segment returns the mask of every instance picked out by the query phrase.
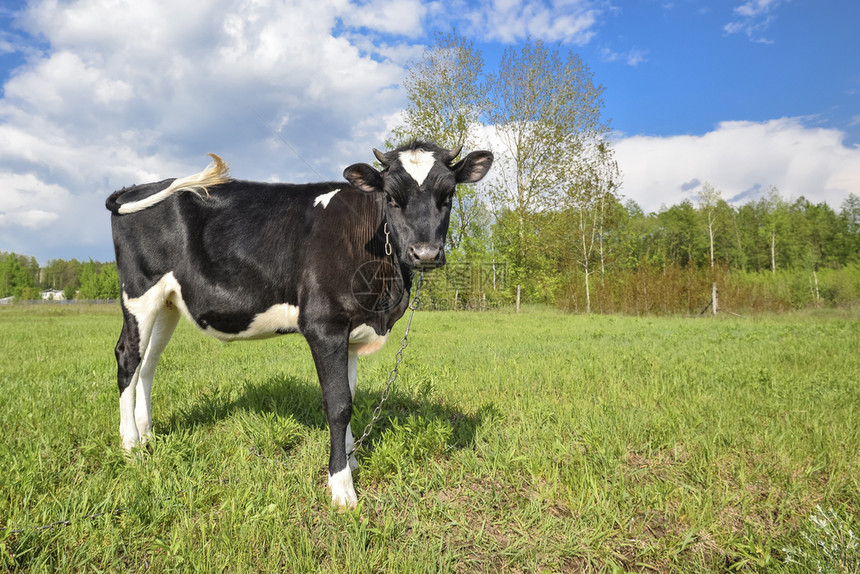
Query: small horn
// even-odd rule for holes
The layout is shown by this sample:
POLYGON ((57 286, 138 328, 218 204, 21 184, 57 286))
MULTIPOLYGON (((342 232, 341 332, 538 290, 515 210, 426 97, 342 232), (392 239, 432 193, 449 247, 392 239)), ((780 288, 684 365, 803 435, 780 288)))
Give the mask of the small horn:
POLYGON ((459 145, 449 152, 449 157, 450 157, 449 161, 454 161, 460 154, 463 148, 463 144, 459 145))
POLYGON ((373 152, 378 161, 384 166, 388 164, 388 160, 386 158, 384 153, 375 148, 373 148, 373 152))

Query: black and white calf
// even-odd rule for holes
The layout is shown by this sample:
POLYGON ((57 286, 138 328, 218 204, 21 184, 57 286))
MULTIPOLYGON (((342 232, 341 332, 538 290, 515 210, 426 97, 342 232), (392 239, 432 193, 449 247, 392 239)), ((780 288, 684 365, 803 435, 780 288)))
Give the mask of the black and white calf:
POLYGON ((354 506, 357 501, 351 476, 358 463, 347 455, 353 445, 350 421, 357 376, 357 356, 377 351, 384 343, 393 324, 407 309, 413 269, 444 265, 444 248, 455 185, 480 181, 490 168, 494 157, 487 151, 476 151, 454 164, 459 153, 426 143, 416 142, 386 153, 373 150, 383 167, 381 172, 366 163, 354 164, 343 172, 347 182, 292 185, 232 180, 219 157, 202 172, 190 177, 135 186, 113 193, 107 200, 122 291, 123 327, 115 349, 120 397, 120 431, 123 448, 130 449, 146 440, 151 431, 150 397, 155 367, 182 314, 206 333, 224 341, 262 338, 299 331, 307 340, 318 372, 330 435, 329 484, 335 506, 354 506))

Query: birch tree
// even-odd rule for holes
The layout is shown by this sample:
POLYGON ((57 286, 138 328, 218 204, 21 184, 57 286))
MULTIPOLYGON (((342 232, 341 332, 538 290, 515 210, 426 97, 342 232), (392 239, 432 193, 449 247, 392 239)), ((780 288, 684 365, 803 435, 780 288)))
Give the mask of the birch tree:
POLYGON ((602 277, 605 269, 605 228, 607 213, 618 201, 617 191, 620 186, 620 172, 612 150, 606 141, 593 142, 589 152, 571 167, 571 171, 562 201, 567 215, 565 225, 570 226, 576 244, 568 246, 575 255, 578 264, 583 271, 587 313, 591 313, 591 290, 590 277, 595 271, 594 266, 599 264, 602 277))
POLYGON ((603 87, 593 82, 593 74, 577 55, 546 48, 542 42, 527 41, 520 49, 510 47, 505 50, 497 73, 487 79, 488 104, 487 121, 494 127, 497 141, 502 149, 498 150, 493 183, 489 187, 492 203, 512 250, 514 273, 520 278, 528 266, 528 253, 536 250, 539 239, 536 234, 528 232, 530 218, 540 212, 559 208, 561 198, 565 192, 565 178, 581 156, 587 142, 598 140, 608 132, 608 125, 601 117, 603 87), (507 211, 514 217, 498 217, 507 211))
POLYGON ((709 239, 709 257, 711 270, 713 269, 715 257, 714 252, 714 240, 717 217, 717 210, 721 197, 721 192, 712 185, 706 182, 703 186, 703 190, 699 196, 699 205, 705 221, 709 239))
POLYGON ((785 229, 788 216, 788 204, 782 197, 777 187, 771 185, 768 189, 766 197, 760 200, 764 207, 765 217, 765 225, 762 231, 768 235, 770 251, 771 272, 775 276, 777 265, 777 241, 778 237, 785 229))

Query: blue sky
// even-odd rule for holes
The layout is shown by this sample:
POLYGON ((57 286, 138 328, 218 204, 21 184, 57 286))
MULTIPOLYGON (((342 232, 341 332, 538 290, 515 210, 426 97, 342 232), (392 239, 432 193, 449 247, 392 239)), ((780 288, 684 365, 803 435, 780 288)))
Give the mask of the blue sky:
POLYGON ((771 2, 771 9, 760 15, 744 19, 735 12, 742 2, 676 2, 670 7, 651 1, 625 3, 620 14, 609 15, 599 37, 586 47, 589 61, 607 88, 607 110, 619 130, 627 134, 671 135, 705 133, 724 120, 764 121, 782 117, 810 117, 815 124, 844 129, 854 143, 860 143, 860 38, 853 28, 860 19, 860 2, 816 2, 795 0, 791 2, 771 2), (641 52, 642 61, 634 66, 615 65, 601 58, 601 50, 641 52), (730 34, 725 29, 737 22, 739 30, 730 34))
POLYGON ((0 249, 34 255, 43 263, 52 258, 113 259, 105 197, 119 187, 197 172, 207 163, 206 152, 217 152, 230 162, 235 177, 273 181, 307 181, 339 177, 346 164, 371 160, 370 148, 380 146, 406 103, 400 85, 410 59, 417 58, 436 32, 455 28, 482 50, 488 67, 495 66, 503 50, 530 37, 578 53, 605 89, 605 116, 611 119, 615 148, 624 179, 622 194, 650 212, 695 197, 706 181, 721 190, 724 198, 738 202, 758 197, 773 185, 786 197, 829 202, 836 210, 849 193, 860 194, 860 36, 853 29, 860 20, 860 3, 789 0, 618 0, 497 0, 489 2, 402 0, 203 0, 186 4, 171 0, 4 0, 0 14, 0 249))

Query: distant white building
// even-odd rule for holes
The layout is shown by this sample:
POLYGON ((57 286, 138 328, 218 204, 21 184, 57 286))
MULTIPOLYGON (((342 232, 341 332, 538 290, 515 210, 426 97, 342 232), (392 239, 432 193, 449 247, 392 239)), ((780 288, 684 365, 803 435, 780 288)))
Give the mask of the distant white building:
POLYGON ((64 292, 62 290, 52 289, 42 291, 41 296, 42 300, 53 300, 58 301, 65 300, 64 292))

